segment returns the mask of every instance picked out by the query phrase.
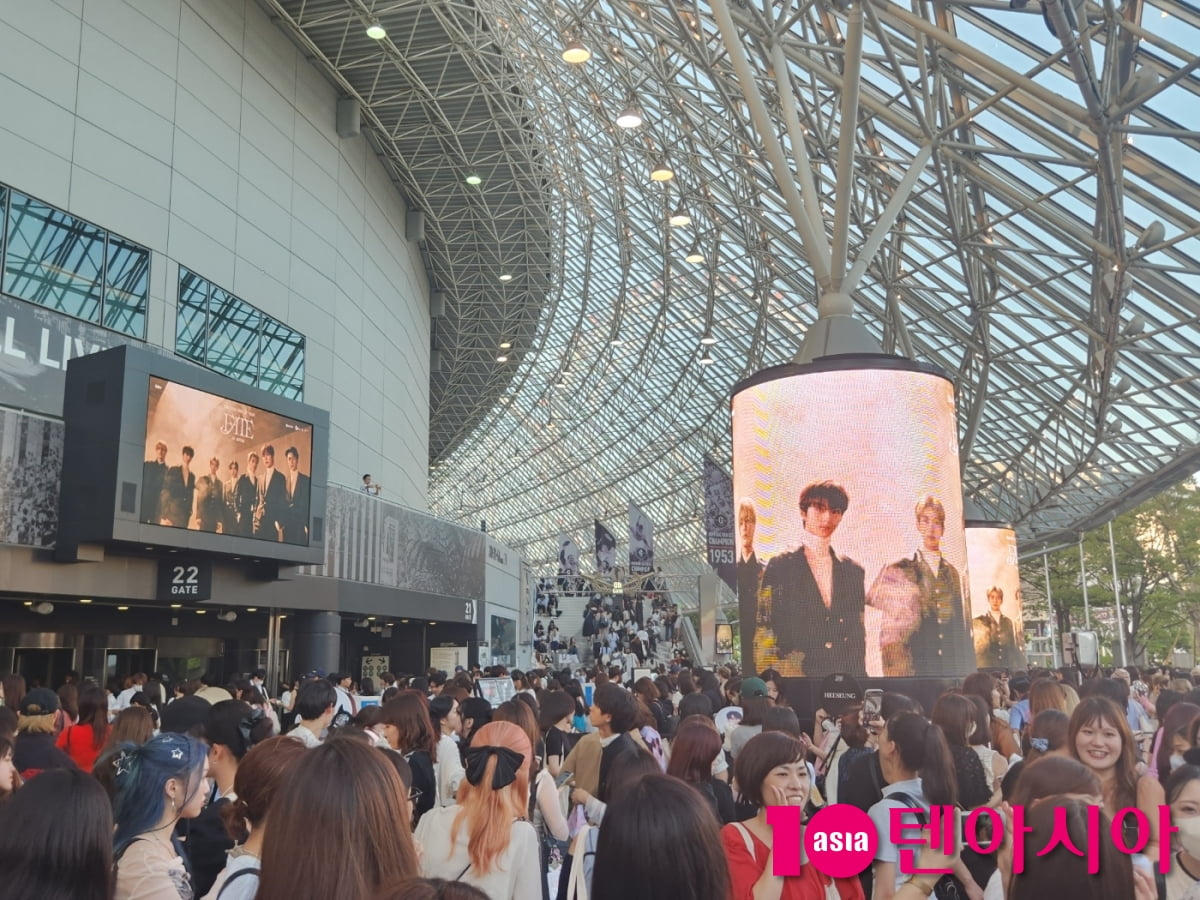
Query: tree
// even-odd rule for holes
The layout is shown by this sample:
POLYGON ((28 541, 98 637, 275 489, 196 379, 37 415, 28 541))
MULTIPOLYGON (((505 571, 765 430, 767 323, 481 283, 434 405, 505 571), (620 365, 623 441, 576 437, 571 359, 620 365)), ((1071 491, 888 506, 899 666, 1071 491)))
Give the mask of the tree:
MULTIPOLYGON (((1169 661, 1174 648, 1191 645, 1200 617, 1200 492, 1190 478, 1113 520, 1112 524, 1127 662, 1169 661)), ((1084 626, 1083 595, 1078 548, 1069 548, 1049 555, 1050 584, 1059 633, 1084 626)), ((1086 535, 1083 542, 1089 604, 1098 611, 1115 607, 1108 529, 1106 525, 1086 535)), ((1042 564, 1039 556, 1026 563, 1026 580, 1044 596, 1042 564)))

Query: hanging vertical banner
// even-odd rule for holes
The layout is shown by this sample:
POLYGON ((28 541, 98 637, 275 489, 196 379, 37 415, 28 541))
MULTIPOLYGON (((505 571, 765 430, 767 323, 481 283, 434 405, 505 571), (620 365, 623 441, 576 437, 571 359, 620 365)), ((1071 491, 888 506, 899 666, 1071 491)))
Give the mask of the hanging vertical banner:
POLYGON ((645 514, 634 504, 630 502, 629 509, 629 567, 632 575, 642 575, 654 571, 654 547, 653 524, 645 514))
POLYGON ((559 551, 558 556, 558 574, 561 578, 565 577, 574 578, 580 574, 579 563, 580 550, 574 539, 563 533, 559 533, 558 540, 559 551))
POLYGON ((616 562, 616 538, 612 531, 598 520, 594 520, 595 548, 595 562, 597 575, 605 579, 611 579, 614 574, 616 562))
POLYGON ((705 502, 705 519, 708 562, 722 580, 733 590, 737 590, 736 562, 733 514, 733 478, 709 456, 705 454, 703 474, 705 502))

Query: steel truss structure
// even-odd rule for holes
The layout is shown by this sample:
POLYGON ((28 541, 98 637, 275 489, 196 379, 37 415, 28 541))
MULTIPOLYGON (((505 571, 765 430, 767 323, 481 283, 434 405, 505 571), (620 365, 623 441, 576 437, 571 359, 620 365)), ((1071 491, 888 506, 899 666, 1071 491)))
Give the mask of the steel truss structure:
POLYGON ((819 310, 849 294, 856 314, 887 351, 941 365, 958 385, 964 485, 984 513, 1016 524, 1023 540, 1060 541, 1100 523, 1200 467, 1200 6, 1174 0, 1011 0, 707 0, 703 2, 258 0, 344 95, 360 101, 366 130, 410 207, 424 213, 424 253, 433 290, 435 365, 431 378, 431 505, 441 515, 488 527, 537 563, 552 560, 558 531, 589 536, 593 516, 619 525, 632 499, 656 522, 657 556, 672 571, 698 571, 703 563, 701 455, 729 460, 728 391, 741 376, 792 359, 819 310), (571 66, 560 55, 570 39, 590 49, 591 60, 571 66), (644 124, 625 130, 614 119, 633 106, 644 124), (388 30, 382 42, 364 34, 372 16, 388 30), (663 183, 648 177, 662 163, 675 174, 663 183))

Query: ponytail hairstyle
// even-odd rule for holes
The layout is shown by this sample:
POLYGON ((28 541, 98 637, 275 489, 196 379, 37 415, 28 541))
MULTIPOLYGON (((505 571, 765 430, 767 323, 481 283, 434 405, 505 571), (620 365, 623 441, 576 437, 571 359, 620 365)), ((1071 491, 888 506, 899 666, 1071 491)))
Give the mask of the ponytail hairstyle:
POLYGON ((163 814, 166 804, 165 785, 174 778, 182 783, 184 800, 176 808, 182 810, 204 786, 203 772, 207 757, 207 747, 201 740, 185 735, 164 732, 143 744, 123 743, 100 760, 97 765, 111 765, 115 773, 114 818, 116 822, 114 837, 114 852, 118 857, 135 838, 156 826, 163 814))
POLYGON ((949 747, 941 729, 922 716, 911 712, 900 712, 887 721, 887 736, 896 746, 901 762, 906 769, 918 773, 922 782, 922 793, 932 806, 957 806, 957 780, 949 747))
POLYGON ((493 721, 479 728, 472 738, 468 758, 467 774, 458 790, 457 799, 460 809, 452 823, 449 844, 452 853, 461 829, 467 829, 470 862, 472 869, 480 875, 486 875, 510 844, 512 821, 526 817, 530 784, 530 767, 526 762, 534 753, 525 729, 511 722, 493 721), (511 782, 499 788, 492 787, 498 782, 497 773, 509 751, 522 757, 511 782), (470 757, 474 750, 487 751, 487 757, 478 775, 473 775, 470 757))
POLYGON ((266 819, 278 790, 294 767, 308 752, 308 748, 301 742, 287 736, 276 736, 256 744, 239 763, 234 783, 235 801, 221 805, 221 817, 228 833, 234 841, 240 843, 248 838, 251 828, 260 828, 266 819))

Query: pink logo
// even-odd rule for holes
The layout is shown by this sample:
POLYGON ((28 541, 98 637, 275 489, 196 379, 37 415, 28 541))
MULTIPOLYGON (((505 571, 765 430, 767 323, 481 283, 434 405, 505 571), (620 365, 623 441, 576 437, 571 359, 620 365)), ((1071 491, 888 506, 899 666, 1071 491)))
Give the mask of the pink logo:
POLYGON ((876 828, 867 813, 849 804, 836 804, 820 810, 808 821, 803 837, 806 854, 816 869, 829 877, 838 878, 855 876, 869 867, 875 857, 877 846, 876 828))
POLYGON ((804 854, 816 870, 827 876, 837 878, 855 876, 869 867, 877 849, 876 830, 869 816, 857 808, 843 803, 821 809, 801 828, 801 808, 792 806, 768 807, 767 820, 773 830, 773 874, 777 876, 795 876, 800 874, 802 863, 800 848, 803 841, 804 854))

